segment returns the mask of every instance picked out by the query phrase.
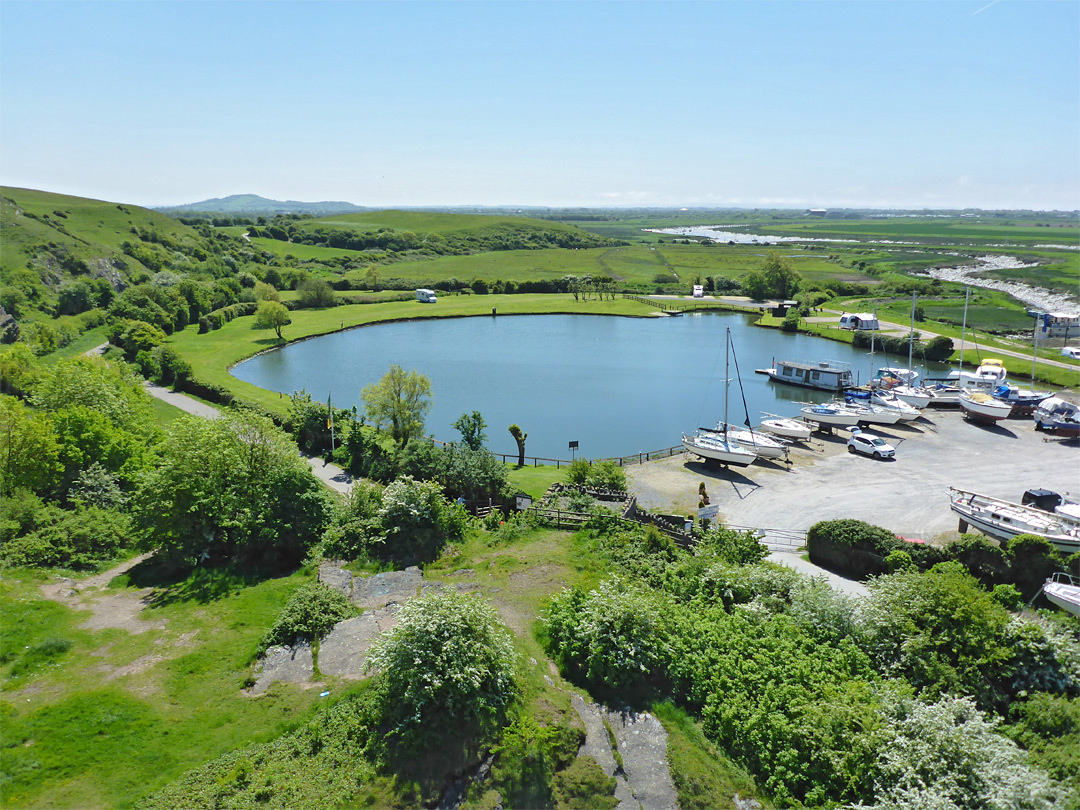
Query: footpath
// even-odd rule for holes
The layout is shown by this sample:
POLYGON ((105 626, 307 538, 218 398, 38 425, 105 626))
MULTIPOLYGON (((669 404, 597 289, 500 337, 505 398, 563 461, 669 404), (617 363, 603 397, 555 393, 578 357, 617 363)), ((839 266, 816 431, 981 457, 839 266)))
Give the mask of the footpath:
MULTIPOLYGON (((175 392, 163 387, 147 383, 143 386, 150 395, 187 413, 210 419, 218 418, 221 413, 220 409, 183 394, 175 392)), ((327 486, 346 496, 351 491, 354 481, 353 477, 341 467, 316 457, 309 457, 307 460, 314 474, 327 486)))

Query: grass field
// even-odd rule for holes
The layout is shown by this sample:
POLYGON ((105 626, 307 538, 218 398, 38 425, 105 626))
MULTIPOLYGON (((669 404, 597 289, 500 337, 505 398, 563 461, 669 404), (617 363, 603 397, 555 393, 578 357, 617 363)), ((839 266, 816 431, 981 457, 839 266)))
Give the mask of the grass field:
MULTIPOLYGON (((194 765, 247 743, 274 738, 308 715, 320 700, 316 691, 277 687, 262 699, 247 698, 239 689, 249 674, 254 647, 291 591, 312 576, 302 571, 289 577, 259 581, 234 580, 213 571, 159 589, 152 604, 140 613, 148 628, 138 634, 122 629, 87 630, 80 627, 92 615, 43 598, 39 589, 46 575, 28 570, 6 571, 0 583, 0 604, 5 620, 2 648, 4 750, 3 807, 130 807, 139 795, 169 782, 194 765)), ((139 595, 126 576, 109 590, 110 596, 139 605, 139 595)))

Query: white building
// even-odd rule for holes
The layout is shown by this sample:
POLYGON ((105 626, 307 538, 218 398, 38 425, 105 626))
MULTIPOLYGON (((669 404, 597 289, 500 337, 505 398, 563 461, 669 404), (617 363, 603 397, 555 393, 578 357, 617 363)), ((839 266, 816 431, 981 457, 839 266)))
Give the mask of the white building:
POLYGON ((1037 334, 1040 339, 1061 337, 1066 338, 1080 336, 1080 315, 1065 313, 1044 313, 1039 316, 1037 324, 1037 334))

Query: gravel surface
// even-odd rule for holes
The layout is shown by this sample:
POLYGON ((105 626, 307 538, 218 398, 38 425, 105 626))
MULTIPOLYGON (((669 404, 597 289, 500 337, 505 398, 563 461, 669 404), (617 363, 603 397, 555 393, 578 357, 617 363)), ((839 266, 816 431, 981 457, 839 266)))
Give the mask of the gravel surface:
POLYGON ((1080 494, 1080 450, 1076 441, 1061 442, 1034 431, 1031 419, 1009 419, 988 428, 969 423, 956 411, 933 411, 910 425, 870 428, 897 446, 896 460, 882 461, 846 453, 847 430, 838 429, 833 437, 816 433, 810 445, 793 445, 790 455, 793 464, 757 463, 741 470, 707 467, 698 459, 685 455, 626 468, 630 488, 645 509, 689 515, 696 510, 698 484, 704 481, 712 503, 720 506, 721 519, 729 525, 803 531, 822 519, 858 518, 909 537, 929 539, 956 530, 959 521, 949 507, 948 488, 954 486, 1018 502, 1025 488, 1044 487, 1062 493, 1080 494))

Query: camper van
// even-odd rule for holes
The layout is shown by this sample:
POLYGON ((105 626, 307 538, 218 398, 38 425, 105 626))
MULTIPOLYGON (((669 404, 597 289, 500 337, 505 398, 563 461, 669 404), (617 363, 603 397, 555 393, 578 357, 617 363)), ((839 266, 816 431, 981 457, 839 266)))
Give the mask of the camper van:
POLYGON ((428 289, 416 289, 416 300, 423 303, 436 303, 437 299, 435 291, 428 289))
POLYGON ((703 298, 704 290, 703 285, 693 285, 693 298, 703 298))

